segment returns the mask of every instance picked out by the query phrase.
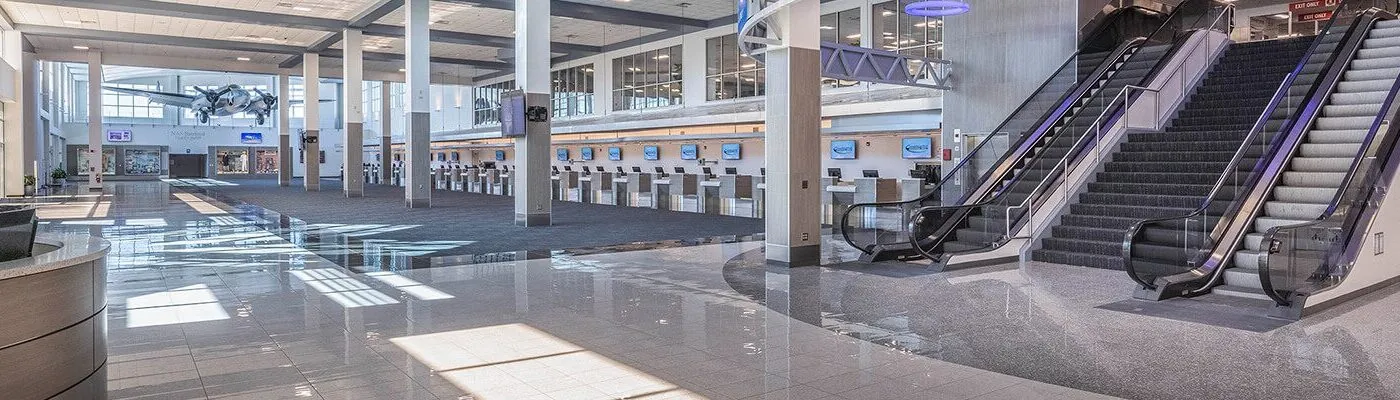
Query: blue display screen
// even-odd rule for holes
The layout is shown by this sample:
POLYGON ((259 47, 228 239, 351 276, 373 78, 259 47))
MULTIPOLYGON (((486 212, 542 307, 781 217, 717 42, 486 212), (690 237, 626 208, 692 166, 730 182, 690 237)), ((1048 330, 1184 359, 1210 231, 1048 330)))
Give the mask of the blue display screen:
MULTIPOLYGON (((259 144, 263 143, 263 135, 259 132, 243 132, 240 136, 240 143, 245 144, 259 144)), ((125 130, 127 139, 126 141, 130 141, 130 132, 125 130)), ((111 140, 111 132, 109 132, 109 141, 117 141, 115 140, 111 140)))
POLYGON ((857 159, 857 144, 855 140, 835 140, 831 142, 830 149, 830 159, 842 160, 857 159))
POLYGON ((569 161, 569 150, 566 148, 560 148, 556 150, 556 157, 558 161, 569 161))
POLYGON ((698 145, 692 144, 687 144, 685 145, 681 145, 680 150, 680 155, 682 160, 694 160, 698 159, 698 145))
POLYGON ((659 146, 644 146, 644 160, 659 160, 659 146))
POLYGON ((741 144, 737 143, 729 143, 727 144, 723 144, 721 149, 722 155, 722 159, 727 160, 741 160, 741 144))
POLYGON ((590 147, 585 147, 580 150, 581 159, 585 161, 590 161, 594 159, 594 149, 590 147))
POLYGON ((506 159, 506 151, 504 150, 496 150, 495 153, 495 159, 498 161, 505 161, 506 159))
POLYGON ((902 157, 905 159, 929 159, 933 157, 932 139, 927 137, 920 137, 918 138, 904 138, 902 141, 902 157))
POLYGON ((610 161, 622 161, 622 149, 619 147, 610 147, 608 151, 608 157, 610 161))

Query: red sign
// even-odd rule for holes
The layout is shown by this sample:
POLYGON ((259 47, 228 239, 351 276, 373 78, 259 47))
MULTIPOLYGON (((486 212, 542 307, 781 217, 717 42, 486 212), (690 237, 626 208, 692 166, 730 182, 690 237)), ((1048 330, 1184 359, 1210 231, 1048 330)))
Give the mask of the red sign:
POLYGON ((1333 15, 1333 11, 1323 11, 1321 12, 1308 13, 1300 14, 1296 14, 1296 22, 1304 22, 1325 21, 1331 19, 1333 15))
POLYGON ((1290 3, 1288 9, 1290 13, 1294 13, 1298 11, 1311 9, 1337 6, 1342 0, 1310 0, 1308 1, 1302 1, 1290 3))
POLYGON ((942 153, 943 157, 943 160, 947 161, 951 161, 953 157, 952 149, 943 149, 942 153))

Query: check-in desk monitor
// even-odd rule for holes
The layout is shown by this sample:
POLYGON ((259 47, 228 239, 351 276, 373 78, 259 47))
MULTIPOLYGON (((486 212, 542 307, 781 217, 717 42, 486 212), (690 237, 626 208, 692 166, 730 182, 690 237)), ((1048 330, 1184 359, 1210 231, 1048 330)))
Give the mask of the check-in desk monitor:
POLYGON ((728 175, 737 175, 737 168, 733 167, 726 167, 725 170, 725 174, 728 175))
POLYGON ((678 174, 685 174, 685 170, 684 167, 674 167, 674 172, 678 174))
POLYGON ((762 176, 766 176, 766 167, 761 167, 760 170, 760 175, 762 176))
POLYGON ((573 171, 571 167, 572 166, 565 166, 564 165, 563 170, 567 172, 571 172, 573 171))
POLYGON ((842 176, 842 172, 840 168, 827 168, 827 176, 839 180, 842 176))
POLYGON ((879 176, 879 171, 877 170, 863 170, 862 173, 864 178, 878 178, 879 176))
POLYGON ((655 167, 655 173, 659 176, 664 177, 668 176, 665 171, 666 170, 662 167, 659 166, 655 167))
POLYGON ((702 172, 706 179, 711 179, 715 177, 712 171, 712 168, 708 167, 702 167, 702 172))
POLYGON ((558 166, 551 166, 551 169, 552 173, 556 175, 560 173, 558 166))
POLYGON ((640 173, 642 172, 642 168, 640 167, 634 167, 636 166, 632 167, 632 172, 636 173, 640 173))

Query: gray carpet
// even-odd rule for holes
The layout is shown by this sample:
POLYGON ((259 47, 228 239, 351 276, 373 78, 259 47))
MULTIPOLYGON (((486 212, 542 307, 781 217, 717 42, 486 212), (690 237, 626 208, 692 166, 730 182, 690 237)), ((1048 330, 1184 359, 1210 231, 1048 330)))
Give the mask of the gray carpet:
POLYGON ((392 228, 360 230, 357 238, 367 241, 390 241, 402 244, 458 242, 423 255, 432 257, 585 248, 647 242, 686 240, 724 236, 745 236, 761 233, 764 228, 763 220, 758 219, 570 202, 554 202, 553 226, 528 228, 514 225, 513 197, 434 190, 431 209, 407 209, 404 204, 402 188, 367 184, 364 198, 344 198, 337 180, 324 180, 320 192, 306 192, 300 186, 280 187, 272 180, 236 180, 237 186, 206 187, 214 196, 233 199, 314 224, 388 225, 392 228))

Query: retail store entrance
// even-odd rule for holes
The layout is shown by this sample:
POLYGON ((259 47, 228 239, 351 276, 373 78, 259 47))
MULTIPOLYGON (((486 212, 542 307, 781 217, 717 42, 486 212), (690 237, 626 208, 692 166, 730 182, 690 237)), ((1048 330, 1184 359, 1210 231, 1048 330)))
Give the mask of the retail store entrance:
POLYGON ((206 155, 202 154, 170 154, 170 178, 202 178, 206 177, 206 155))

